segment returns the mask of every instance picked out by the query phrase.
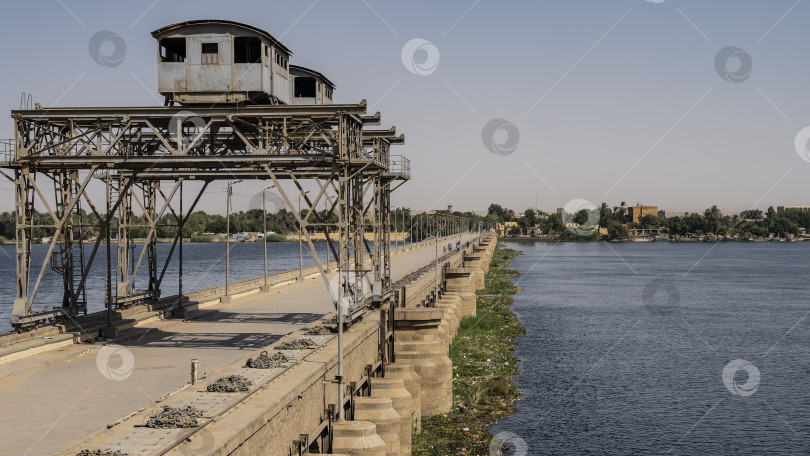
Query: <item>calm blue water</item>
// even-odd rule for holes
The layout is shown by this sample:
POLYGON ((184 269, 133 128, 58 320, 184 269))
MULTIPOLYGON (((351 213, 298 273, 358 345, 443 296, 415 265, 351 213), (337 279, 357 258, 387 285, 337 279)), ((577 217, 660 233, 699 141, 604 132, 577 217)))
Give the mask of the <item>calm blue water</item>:
MULTIPOLYGON (((189 291, 225 284, 225 243, 183 243, 183 291, 189 291)), ((260 277, 264 273, 263 243, 231 243, 230 260, 230 282, 260 277)), ((14 245, 0 245, 0 332, 11 330, 9 319, 14 298, 16 294, 15 285, 16 267, 14 245)), ((106 247, 102 245, 96 254, 88 281, 88 312, 104 310, 106 258, 106 247)), ((268 270, 271 274, 299 268, 299 248, 297 242, 268 242, 268 270)), ((62 292, 61 276, 48 269, 34 304, 35 309, 47 306, 61 306, 62 292)), ((178 266, 177 257, 179 249, 175 249, 172 261, 167 269, 161 288, 164 296, 176 295, 178 290, 178 266)), ((33 245, 32 250, 32 263, 31 284, 32 288, 41 267, 42 260, 48 249, 48 245, 33 245)), ((141 289, 147 288, 145 258, 136 280, 136 288, 141 289)), ((157 244, 159 271, 170 249, 170 244, 157 244)), ((303 266, 307 267, 316 264, 305 242, 303 248, 303 266)), ((321 260, 325 262, 326 250, 325 242, 313 242, 321 260)), ((115 268, 117 255, 115 244, 112 244, 112 264, 115 268)), ((90 246, 85 246, 86 260, 92 250, 90 246)), ((140 254, 141 244, 136 250, 136 255, 140 254)))
POLYGON ((524 290, 516 294, 514 309, 529 333, 518 341, 521 372, 516 379, 524 396, 518 403, 518 412, 494 426, 493 433, 512 432, 525 441, 527 455, 636 454, 732 455, 749 454, 810 454, 810 244, 758 243, 678 244, 660 243, 565 243, 507 244, 523 253, 512 265, 523 273, 515 279, 524 290))

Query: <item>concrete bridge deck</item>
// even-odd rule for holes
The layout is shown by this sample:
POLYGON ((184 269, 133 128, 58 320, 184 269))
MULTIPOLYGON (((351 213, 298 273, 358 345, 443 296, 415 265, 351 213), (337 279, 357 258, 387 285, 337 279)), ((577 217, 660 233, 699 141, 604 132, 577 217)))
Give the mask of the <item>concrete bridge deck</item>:
MULTIPOLYGON (((0 439, 3 443, 2 454, 27 455, 46 455, 64 451, 130 414, 153 404, 158 399, 182 390, 189 381, 190 359, 196 358, 209 381, 218 377, 217 372, 263 347, 267 348, 284 336, 334 310, 321 278, 313 276, 299 282, 274 288, 269 293, 253 293, 234 298, 231 304, 217 304, 199 312, 192 320, 157 320, 144 322, 125 332, 115 341, 130 353, 134 368, 130 371, 121 365, 122 357, 113 357, 108 365, 97 365, 102 343, 69 345, 0 364, 0 439)), ((428 246, 392 256, 392 275, 395 280, 434 259, 434 247, 428 246)))

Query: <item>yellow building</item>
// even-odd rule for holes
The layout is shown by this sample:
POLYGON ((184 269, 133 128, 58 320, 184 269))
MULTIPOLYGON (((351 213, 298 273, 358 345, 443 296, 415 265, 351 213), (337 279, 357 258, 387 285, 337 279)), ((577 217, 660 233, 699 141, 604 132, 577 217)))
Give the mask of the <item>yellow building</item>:
POLYGON ((512 227, 518 226, 517 222, 511 221, 508 222, 505 222, 501 224, 500 225, 499 223, 497 228, 500 236, 507 236, 512 227))
POLYGON ((635 206, 629 207, 629 214, 633 223, 639 223, 639 220, 645 216, 650 215, 657 216, 658 212, 658 206, 644 206, 639 203, 635 206))

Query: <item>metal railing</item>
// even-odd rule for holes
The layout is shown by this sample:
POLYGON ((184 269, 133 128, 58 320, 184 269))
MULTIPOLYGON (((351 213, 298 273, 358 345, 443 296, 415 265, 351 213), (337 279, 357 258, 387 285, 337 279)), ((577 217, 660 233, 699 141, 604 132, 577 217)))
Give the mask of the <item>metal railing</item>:
POLYGON ((0 142, 0 162, 7 163, 14 161, 14 154, 15 148, 13 139, 2 139, 0 142))
POLYGON ((389 173, 401 176, 404 178, 409 179, 410 177, 410 160, 402 155, 391 155, 389 162, 389 173))

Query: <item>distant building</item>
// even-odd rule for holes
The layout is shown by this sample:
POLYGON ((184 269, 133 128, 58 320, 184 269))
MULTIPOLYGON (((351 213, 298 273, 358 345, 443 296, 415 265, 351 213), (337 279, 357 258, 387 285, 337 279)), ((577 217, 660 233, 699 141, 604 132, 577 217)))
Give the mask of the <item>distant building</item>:
POLYGON ((509 232, 513 227, 518 226, 517 222, 511 221, 510 221, 499 224, 498 225, 499 236, 506 236, 510 233, 509 232))
POLYGON ((785 210, 794 210, 802 212, 810 212, 810 206, 777 206, 777 214, 783 214, 785 210))
POLYGON ((639 203, 635 206, 628 207, 631 218, 633 223, 639 223, 640 219, 648 215, 657 216, 658 214, 658 206, 644 206, 639 203))
POLYGON ((538 236, 543 234, 542 230, 537 226, 533 226, 535 227, 531 227, 527 228, 527 235, 532 236, 532 235, 537 236, 538 236))

